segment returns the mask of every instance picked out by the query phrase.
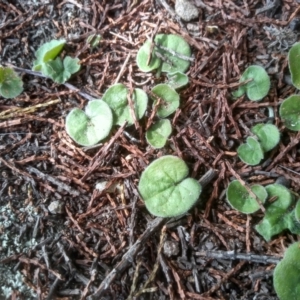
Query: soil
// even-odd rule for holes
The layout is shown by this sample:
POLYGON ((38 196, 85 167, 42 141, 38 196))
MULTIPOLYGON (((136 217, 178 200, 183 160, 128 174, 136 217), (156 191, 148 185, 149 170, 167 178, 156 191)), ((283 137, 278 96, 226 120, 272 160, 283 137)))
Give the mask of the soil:
POLYGON ((225 198, 226 187, 234 179, 242 180, 247 184, 257 183, 267 185, 283 177, 294 192, 300 193, 299 176, 300 172, 299 133, 287 130, 277 114, 280 103, 288 96, 298 91, 290 84, 287 60, 288 49, 299 37, 299 3, 294 0, 271 1, 243 0, 198 0, 190 1, 199 11, 198 17, 186 23, 175 14, 175 1, 63 0, 2 0, 0 4, 0 64, 14 68, 24 81, 24 92, 14 99, 0 98, 0 242, 0 299, 151 299, 277 299, 272 282, 272 273, 277 261, 283 256, 284 249, 298 238, 287 231, 266 242, 253 228, 263 217, 262 211, 248 216, 231 208, 225 198), (194 60, 187 73, 190 81, 188 86, 180 90, 180 107, 170 118, 174 131, 163 149, 152 149, 145 140, 145 128, 151 116, 151 103, 143 120, 130 127, 115 127, 108 139, 95 147, 89 148, 77 146, 65 132, 65 117, 73 107, 84 108, 91 97, 99 100, 106 90, 117 81, 131 87, 139 87, 148 93, 155 84, 166 81, 164 74, 142 73, 136 65, 136 52, 155 31, 180 35, 191 45, 194 60), (147 211, 137 189, 140 176, 147 165, 157 158, 167 154, 181 157, 189 167, 191 177, 200 180, 208 171, 215 175, 210 177, 202 192, 200 202, 185 215, 175 219, 154 218, 147 211), (58 84, 31 71, 37 48, 51 39, 67 39, 67 44, 60 56, 79 57, 82 69, 68 81, 69 85, 58 84), (254 167, 245 165, 237 156, 236 149, 248 137, 251 126, 269 121, 277 125, 281 134, 280 144, 266 155, 262 163, 254 167), (230 94, 237 88, 240 76, 248 66, 253 64, 263 66, 271 77, 271 90, 261 102, 251 102, 244 96, 233 102, 230 94), (102 35, 101 43, 95 48, 88 47, 87 38, 93 34, 102 35), (268 116, 271 108, 275 116, 268 116))

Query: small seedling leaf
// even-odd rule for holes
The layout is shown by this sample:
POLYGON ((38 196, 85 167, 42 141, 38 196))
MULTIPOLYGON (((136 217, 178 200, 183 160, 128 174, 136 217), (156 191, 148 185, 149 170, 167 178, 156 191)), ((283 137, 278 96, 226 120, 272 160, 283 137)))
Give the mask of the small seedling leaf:
POLYGON ((34 61, 33 70, 35 71, 39 71, 42 69, 42 65, 47 62, 56 58, 63 48, 66 42, 65 40, 53 40, 51 41, 46 43, 41 46, 35 53, 36 58, 38 58, 34 61))
POLYGON ((253 101, 258 101, 265 97, 268 93, 270 88, 270 79, 267 73, 263 67, 254 65, 249 67, 248 67, 242 75, 240 79, 240 82, 244 82, 250 79, 252 79, 253 80, 249 82, 242 86, 234 93, 232 94, 236 97, 239 97, 246 93, 249 99, 253 101))
POLYGON ((146 135, 147 142, 153 147, 157 149, 161 148, 165 146, 166 142, 172 131, 172 129, 171 122, 167 119, 161 119, 155 123, 147 130, 146 135))
POLYGON ((201 192, 201 185, 194 179, 190 178, 186 178, 188 175, 188 168, 184 161, 177 157, 173 156, 163 156, 150 164, 144 171, 141 176, 138 188, 141 195, 149 212, 156 216, 163 217, 171 217, 180 215, 186 213, 196 202, 201 192))
MULTIPOLYGON (((124 85, 119 83, 112 86, 107 90, 103 96, 102 100, 106 102, 109 105, 113 112, 114 120, 114 124, 122 126, 126 120, 127 122, 127 126, 132 125, 134 122, 133 116, 131 114, 130 108, 127 97, 128 91, 127 87, 124 85)), ((138 120, 142 118, 147 108, 148 99, 147 94, 143 90, 139 89, 134 89, 132 100, 134 105, 135 114, 137 119, 138 120)))
POLYGON ((257 136, 261 146, 264 152, 270 151, 271 150, 276 146, 278 145, 280 138, 280 134, 278 129, 275 125, 271 124, 258 124, 253 127, 252 127, 251 131, 257 136))
POLYGON ((100 100, 91 100, 86 107, 85 112, 77 108, 70 111, 66 118, 66 130, 69 135, 74 141, 80 145, 85 146, 91 146, 96 144, 108 136, 112 127, 113 119, 112 113, 110 108, 104 101, 100 100))
POLYGON ((102 36, 98 34, 96 35, 97 34, 94 34, 90 35, 87 39, 87 43, 91 46, 89 47, 94 48, 98 46, 99 45, 102 38, 102 36))
POLYGON ((13 69, 6 67, 7 68, 3 67, 0 66, 0 95, 4 97, 5 98, 14 98, 21 94, 23 90, 23 83, 21 79, 15 72, 13 69))
POLYGON ((155 51, 159 52, 166 59, 162 63, 162 72, 167 72, 172 73, 177 71, 182 72, 186 72, 190 65, 190 61, 185 59, 180 58, 181 55, 187 57, 191 57, 191 49, 188 43, 180 36, 172 34, 158 34, 155 38, 155 42, 172 51, 167 51, 157 47, 155 47, 155 51))
MULTIPOLYGON (((173 88, 166 84, 158 84, 152 89, 152 93, 156 95, 157 97, 161 99, 161 101, 157 110, 157 114, 160 118, 164 118, 175 112, 177 108, 178 108, 180 103, 180 99, 179 95, 173 88)), ((158 100, 154 98, 153 97, 154 105, 156 104, 158 100)))
MULTIPOLYGON (((253 213, 260 209, 259 203, 257 201, 238 180, 233 180, 229 185, 226 192, 227 200, 233 208, 243 213, 248 214, 253 213)), ((258 198, 263 204, 267 197, 267 193, 264 187, 260 185, 251 185, 251 190, 258 198)))
POLYGON ((140 49, 139 49, 136 60, 138 66, 141 71, 145 72, 149 72, 156 69, 160 67, 161 63, 161 61, 156 55, 155 57, 154 51, 152 51, 150 63, 148 64, 147 65, 149 57, 151 48, 151 41, 149 40, 148 39, 140 49))
POLYGON ((249 165, 256 165, 260 163, 260 162, 263 158, 264 157, 262 148, 260 144, 256 139, 252 137, 248 137, 246 143, 239 146, 237 150, 240 159, 245 163, 249 165))
POLYGON ((277 199, 275 201, 267 205, 265 215, 261 223, 255 226, 255 229, 263 236, 266 241, 268 241, 275 235, 281 233, 284 229, 289 229, 296 233, 299 231, 299 226, 296 225, 296 220, 294 216, 294 212, 289 211, 290 207, 293 205, 294 201, 293 197, 290 191, 285 187, 279 184, 272 184, 265 187, 269 198, 277 199))
POLYGON ((291 79, 294 86, 298 89, 300 89, 300 62, 299 58, 300 54, 300 43, 298 42, 293 45, 289 51, 288 55, 288 59, 289 67, 291 74, 291 79))
POLYGON ((169 85, 176 90, 188 84, 189 82, 188 76, 185 74, 181 72, 174 72, 172 73, 167 73, 168 80, 168 85, 169 85))
POLYGON ((42 73, 46 76, 47 76, 57 83, 61 83, 60 84, 64 83, 70 78, 72 74, 76 73, 80 68, 79 59, 77 58, 72 58, 68 56, 65 56, 63 63, 60 57, 58 57, 54 60, 48 61, 49 62, 43 64, 42 67, 42 73))
POLYGON ((287 250, 285 251, 284 258, 279 262, 275 268, 273 276, 273 282, 276 293, 280 300, 300 299, 300 243, 296 242, 289 246, 287 250))
POLYGON ((285 125, 288 129, 295 131, 299 131, 300 129, 300 96, 298 95, 291 95, 291 96, 284 100, 280 107, 279 114, 285 125))

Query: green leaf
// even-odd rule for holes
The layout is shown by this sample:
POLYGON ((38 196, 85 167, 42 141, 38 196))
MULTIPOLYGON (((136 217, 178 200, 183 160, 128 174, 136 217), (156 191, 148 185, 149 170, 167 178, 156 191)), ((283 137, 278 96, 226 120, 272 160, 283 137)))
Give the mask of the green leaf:
MULTIPOLYGON (((161 102, 157 110, 157 114, 160 118, 164 118, 175 112, 177 108, 178 108, 180 103, 180 99, 179 95, 173 88, 166 84, 158 84, 153 88, 151 92, 161 99, 161 102)), ((153 97, 154 104, 155 106, 158 100, 153 97)))
POLYGON ((265 97, 268 93, 270 88, 270 79, 267 73, 263 67, 254 65, 253 66, 249 66, 242 75, 239 82, 244 82, 247 80, 251 79, 253 80, 239 87, 237 91, 233 93, 234 97, 239 97, 246 93, 249 99, 253 101, 258 101, 265 97))
POLYGON ((289 246, 285 252, 284 257, 277 265, 274 270, 273 278, 273 282, 276 293, 280 300, 296 300, 300 299, 300 243, 296 242, 289 246))
MULTIPOLYGON (((243 213, 248 214, 253 213, 260 209, 260 207, 256 199, 250 195, 250 194, 247 190, 238 180, 233 180, 229 185, 226 192, 227 200, 233 208, 243 213)), ((267 193, 264 187, 260 185, 252 185, 251 188, 252 192, 256 195, 261 202, 264 203, 267 197, 267 193)))
MULTIPOLYGON (((126 120, 128 122, 126 126, 132 125, 134 122, 130 109, 127 97, 128 91, 127 87, 124 85, 119 83, 112 86, 107 90, 103 96, 102 100, 106 102, 109 105, 113 112, 114 120, 114 124, 122 126, 126 120)), ((143 90, 139 89, 134 89, 133 95, 132 99, 137 120, 142 118, 147 108, 148 100, 147 94, 143 90)))
POLYGON ((160 67, 161 63, 161 61, 152 51, 151 59, 149 64, 147 64, 151 47, 151 41, 149 40, 147 40, 144 44, 139 50, 137 54, 136 62, 140 70, 144 72, 149 72, 160 67))
POLYGON ((289 67, 291 74, 291 79, 294 86, 298 89, 300 89, 300 62, 299 58, 300 54, 300 43, 298 42, 293 45, 289 51, 288 56, 288 61, 289 67))
POLYGON ((139 50, 137 56, 137 65, 143 72, 147 72, 151 71, 160 67, 163 72, 186 72, 190 65, 190 61, 181 57, 191 57, 191 50, 189 44, 180 36, 172 34, 156 34, 154 41, 160 46, 154 46, 152 50, 150 63, 147 65, 148 60, 151 47, 151 41, 147 40, 144 44, 139 50))
POLYGON ((167 72, 171 73, 176 72, 186 72, 190 65, 190 61, 185 59, 179 58, 175 53, 188 57, 191 57, 191 49, 188 43, 180 36, 172 34, 158 34, 155 38, 155 42, 164 47, 172 51, 170 52, 162 49, 158 47, 155 47, 155 51, 158 52, 166 58, 162 63, 162 72, 167 72))
POLYGON ((87 39, 87 43, 90 44, 90 47, 93 48, 97 47, 99 45, 102 38, 102 36, 98 34, 96 35, 97 34, 94 34, 90 35, 87 39))
POLYGON ((300 222, 300 200, 298 200, 295 208, 295 217, 298 222, 300 222))
POLYGON ((33 70, 35 71, 39 71, 42 69, 42 65, 47 62, 56 58, 63 48, 66 42, 64 39, 62 40, 53 40, 42 45, 35 53, 36 58, 38 58, 34 61, 33 70))
POLYGON ((239 157, 243 162, 249 165, 256 165, 260 163, 260 162, 263 158, 264 157, 262 148, 260 144, 256 139, 252 137, 248 137, 246 143, 239 146, 237 150, 239 157))
POLYGON ((291 96, 284 100, 280 107, 279 114, 285 125, 288 129, 295 131, 299 131, 300 129, 300 96, 298 95, 291 95, 291 96))
POLYGON ((271 124, 258 124, 251 128, 251 130, 257 137, 264 152, 270 151, 271 150, 276 146, 278 145, 280 138, 280 134, 278 129, 275 125, 271 124))
POLYGON ((111 110, 105 102, 101 100, 91 100, 86 107, 85 112, 77 108, 70 111, 66 118, 66 130, 69 135, 74 141, 80 145, 85 146, 91 146, 96 144, 108 136, 112 127, 113 122, 113 118, 111 110))
POLYGON ((255 229, 263 236, 266 241, 268 241, 275 235, 280 233, 286 229, 292 229, 292 231, 296 231, 300 230, 299 226, 297 226, 296 221, 294 217, 294 212, 290 212, 290 209, 294 203, 294 199, 290 191, 285 187, 279 184, 272 184, 265 187, 269 198, 275 198, 276 200, 268 205, 266 209, 265 215, 261 223, 255 226, 255 229))
POLYGON ((190 178, 186 178, 188 175, 188 168, 184 161, 177 157, 173 156, 163 156, 150 164, 144 171, 141 176, 138 188, 141 195, 149 212, 156 216, 163 217, 171 217, 180 215, 186 213, 196 202, 201 192, 201 185, 194 179, 190 178))
POLYGON ((0 95, 4 97, 5 98, 14 98, 21 94, 23 90, 23 83, 21 79, 15 72, 13 69, 7 67, 5 68, 1 66, 0 67, 0 95))
POLYGON ((60 84, 64 83, 70 78, 72 74, 76 73, 80 68, 79 59, 77 58, 72 58, 68 56, 65 56, 63 63, 60 57, 58 57, 54 60, 48 61, 49 62, 43 64, 42 67, 42 73, 46 76, 47 76, 57 83, 61 83, 60 84))
POLYGON ((178 89, 188 84, 189 82, 188 76, 185 74, 181 72, 175 72, 171 73, 167 73, 168 81, 169 79, 168 85, 175 89, 178 89))
POLYGON ((168 138, 170 135, 172 131, 171 122, 167 119, 164 119, 160 120, 154 124, 147 130, 146 135, 147 142, 153 147, 158 149, 164 147, 168 138))

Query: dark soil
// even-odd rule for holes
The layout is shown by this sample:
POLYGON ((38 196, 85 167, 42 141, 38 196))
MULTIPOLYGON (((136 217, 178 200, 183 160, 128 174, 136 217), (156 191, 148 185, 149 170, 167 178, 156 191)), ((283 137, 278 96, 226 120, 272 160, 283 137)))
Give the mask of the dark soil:
POLYGON ((282 176, 289 181, 290 187, 296 193, 300 192, 299 177, 300 171, 299 134, 286 129, 278 116, 278 108, 283 99, 297 91, 288 81, 287 53, 289 48, 298 38, 296 19, 300 8, 296 0, 275 1, 273 6, 267 1, 247 0, 193 0, 200 12, 199 17, 189 23, 180 20, 174 12, 174 1, 68 0, 63 1, 39 0, 1 0, 0 5, 0 64, 17 68, 24 82, 24 92, 15 99, 0 98, 0 250, 0 293, 2 299, 61 299, 277 299, 272 282, 272 273, 277 259, 282 258, 285 248, 298 238, 287 231, 267 243, 253 228, 261 220, 262 212, 247 216, 232 209, 226 201, 224 193, 230 181, 237 178, 244 180, 247 184, 258 183, 265 185, 274 182, 282 176), (160 21, 159 32, 179 34, 192 46, 194 60, 188 72, 190 84, 180 92, 181 106, 172 117, 173 133, 166 146, 159 150, 152 149, 145 140, 145 128, 151 113, 150 104, 146 117, 135 126, 116 128, 104 143, 92 149, 80 148, 67 135, 64 128, 65 117, 73 107, 84 108, 88 101, 83 92, 97 99, 120 77, 119 82, 141 88, 147 92, 157 83, 163 82, 166 78, 139 71, 135 59, 138 49, 157 27, 160 21), (189 165, 191 177, 198 180, 211 169, 216 174, 205 187, 201 196, 201 202, 184 216, 175 220, 153 218, 146 210, 137 190, 140 174, 150 162, 166 154, 177 155, 189 165), (80 59, 83 68, 68 82, 73 86, 59 85, 50 80, 30 73, 36 49, 45 42, 61 38, 68 40, 63 53, 80 59), (268 106, 274 109, 273 123, 279 127, 281 134, 280 145, 266 156, 262 164, 251 168, 237 158, 236 149, 246 138, 252 125, 269 121, 268 106), (262 102, 252 102, 243 97, 234 103, 230 96, 246 67, 253 64, 264 66, 272 80, 271 90, 262 102), (101 34, 103 38, 98 48, 91 49, 86 42, 87 37, 96 33, 101 34), (95 187, 103 181, 107 188, 100 190, 95 187), (218 257, 212 257, 214 251, 223 251, 218 257), (12 110, 9 118, 1 112, 12 110), (24 108, 32 108, 30 112, 24 113, 24 108), (236 254, 244 255, 243 259, 237 258, 236 254), (250 254, 258 256, 256 262, 250 254))

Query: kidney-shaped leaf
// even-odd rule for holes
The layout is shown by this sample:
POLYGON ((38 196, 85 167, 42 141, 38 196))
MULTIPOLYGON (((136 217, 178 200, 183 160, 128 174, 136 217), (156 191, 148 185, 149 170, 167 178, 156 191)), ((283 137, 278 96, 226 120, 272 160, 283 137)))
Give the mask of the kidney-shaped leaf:
POLYGON ((15 72, 13 69, 7 67, 5 68, 0 66, 0 95, 1 95, 5 98, 13 98, 18 96, 23 90, 23 83, 21 79, 15 72))
POLYGON ((180 215, 186 213, 196 202, 201 192, 201 185, 194 179, 190 178, 186 178, 188 175, 188 168, 184 161, 177 157, 173 156, 163 156, 150 164, 144 171, 141 176, 138 188, 141 195, 149 212, 156 216, 163 217, 171 217, 180 215))
POLYGON ((284 258, 279 262, 275 268, 273 276, 273 281, 274 287, 278 297, 282 300, 300 299, 300 243, 296 242, 289 246, 287 250, 285 251, 284 258))
POLYGON ((300 96, 298 95, 291 95, 291 96, 284 100, 280 107, 279 113, 286 127, 291 130, 295 131, 299 131, 300 129, 300 96))
POLYGON ((188 84, 189 82, 188 76, 186 74, 176 71, 178 72, 168 73, 167 72, 167 76, 169 81, 168 83, 172 88, 177 89, 178 89, 188 84))
POLYGON ((169 85, 165 84, 158 84, 152 89, 152 93, 158 97, 154 99, 154 106, 157 102, 159 97, 160 103, 157 110, 157 114, 160 118, 164 118, 168 116, 174 112, 179 106, 180 102, 180 98, 178 93, 172 88, 169 85))
POLYGON ((265 97, 268 93, 270 88, 270 79, 267 73, 263 67, 255 65, 251 66, 249 66, 242 75, 240 79, 240 82, 244 82, 250 79, 251 79, 251 81, 239 87, 239 89, 232 94, 236 97, 239 97, 246 93, 249 99, 253 101, 258 101, 265 97))
POLYGON ((167 119, 161 119, 155 123, 147 130, 146 134, 146 138, 149 144, 153 147, 158 149, 164 147, 165 144, 172 131, 171 122, 167 119))
POLYGON ((245 163, 249 165, 256 165, 260 163, 260 162, 263 158, 264 157, 262 148, 260 144, 256 139, 252 137, 248 137, 247 140, 246 144, 243 144, 238 147, 237 152, 241 160, 245 163))
MULTIPOLYGON (((133 124, 134 120, 130 110, 130 108, 127 97, 128 91, 127 87, 124 85, 119 83, 112 86, 107 90, 103 96, 102 100, 106 102, 109 105, 113 112, 114 118, 114 124, 122 126, 126 120, 128 126, 133 124)), ((142 118, 147 108, 148 98, 146 93, 143 90, 135 88, 134 90, 132 99, 135 111, 135 115, 138 120, 142 118)))
MULTIPOLYGON (((260 207, 257 201, 238 180, 233 180, 229 185, 226 192, 227 200, 233 208, 243 213, 248 214, 256 212, 260 207)), ((264 187, 260 185, 251 185, 251 190, 257 197, 263 204, 267 197, 267 193, 264 187)))
POLYGON ((299 58, 300 54, 300 42, 298 42, 293 45, 289 51, 288 58, 289 67, 291 74, 291 79, 294 86, 298 89, 300 89, 300 62, 299 58))
POLYGON ((251 128, 251 131, 258 137, 262 150, 266 152, 272 150, 279 142, 280 138, 280 134, 278 129, 275 125, 271 124, 258 124, 251 128))
POLYGON ((155 42, 165 48, 169 49, 169 51, 162 48, 156 47, 155 51, 159 53, 165 57, 164 61, 162 63, 162 71, 165 72, 177 72, 175 71, 183 72, 187 71, 190 65, 190 61, 181 57, 187 57, 187 58, 191 57, 191 49, 188 43, 180 36, 172 34, 158 34, 155 38, 155 42))
POLYGON ((111 110, 105 102, 101 100, 91 100, 86 107, 85 112, 77 108, 70 111, 66 118, 66 131, 74 141, 80 145, 85 146, 89 146, 94 145, 108 136, 111 129, 112 128, 113 118, 111 110))
POLYGON ((41 46, 35 53, 35 55, 37 59, 34 61, 33 70, 38 71, 40 71, 42 67, 42 64, 47 62, 56 58, 63 48, 66 42, 65 40, 53 40, 51 41, 46 43, 41 46))

